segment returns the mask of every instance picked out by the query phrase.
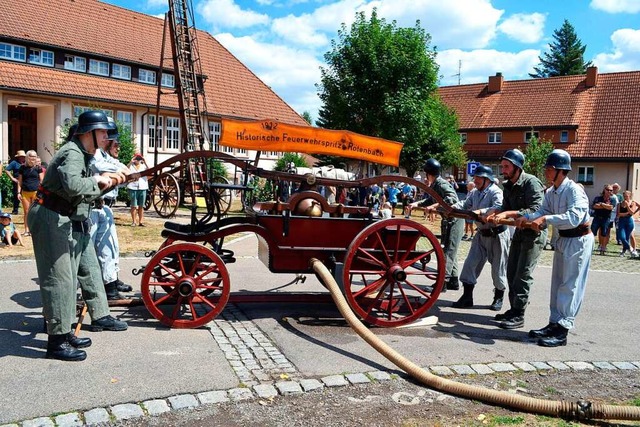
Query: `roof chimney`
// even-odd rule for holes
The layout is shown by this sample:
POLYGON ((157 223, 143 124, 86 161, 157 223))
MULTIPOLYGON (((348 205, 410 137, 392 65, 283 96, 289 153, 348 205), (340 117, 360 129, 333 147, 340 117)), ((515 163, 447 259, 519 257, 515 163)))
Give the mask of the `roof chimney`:
POLYGON ((596 86, 598 78, 598 69, 596 66, 592 66, 587 68, 586 72, 585 85, 587 88, 594 87, 596 86))
POLYGON ((501 72, 497 72, 495 76, 489 76, 488 87, 488 93, 494 93, 499 92, 502 90, 503 84, 504 79, 501 72))

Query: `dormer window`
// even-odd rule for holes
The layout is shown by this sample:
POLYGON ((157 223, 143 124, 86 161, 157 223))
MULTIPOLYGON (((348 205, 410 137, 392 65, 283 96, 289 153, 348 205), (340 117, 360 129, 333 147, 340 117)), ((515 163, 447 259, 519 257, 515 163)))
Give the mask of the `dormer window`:
POLYGON ((131 67, 129 66, 114 63, 112 66, 112 77, 116 78, 121 79, 131 80, 131 67))
POLYGON ((563 130, 562 132, 561 130, 560 141, 561 143, 565 143, 569 142, 569 132, 565 130, 563 130))
POLYGON ((69 70, 82 72, 86 72, 86 58, 73 55, 65 55, 64 69, 69 70))
POLYGON ((467 142, 467 133, 461 133, 459 134, 460 138, 460 142, 463 144, 466 144, 467 142))
POLYGON ((488 135, 488 143, 493 144, 502 142, 502 137, 501 132, 489 132, 488 135))
POLYGON ((54 67, 54 52, 50 51, 38 49, 29 49, 29 63, 47 66, 54 67))
POLYGON ((109 63, 104 61, 94 60, 96 59, 90 59, 89 64, 89 73, 94 74, 106 76, 109 76, 109 63))
POLYGON ((154 84, 156 83, 156 72, 144 69, 140 69, 139 72, 138 81, 143 83, 154 84))
POLYGON ((20 46, 6 43, 0 43, 0 58, 9 59, 9 60, 25 62, 26 60, 26 49, 24 46, 20 46))
POLYGON ((162 73, 162 76, 161 85, 165 87, 169 87, 171 88, 175 87, 175 78, 173 74, 162 73))
POLYGON ((539 132, 535 131, 528 131, 530 132, 525 132, 525 143, 529 143, 532 138, 540 139, 539 138, 539 132))

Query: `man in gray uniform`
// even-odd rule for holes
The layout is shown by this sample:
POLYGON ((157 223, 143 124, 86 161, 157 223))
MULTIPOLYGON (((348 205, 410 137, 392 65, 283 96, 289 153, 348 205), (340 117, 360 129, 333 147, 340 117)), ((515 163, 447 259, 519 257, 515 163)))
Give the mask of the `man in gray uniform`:
MULTIPOLYGON (((510 235, 506 226, 489 224, 480 220, 476 221, 477 231, 472 241, 468 255, 464 263, 460 279, 464 288, 462 297, 452 304, 454 308, 470 308, 474 306, 473 292, 479 276, 487 260, 491 265, 491 272, 494 288, 494 297, 490 309, 496 311, 502 309, 504 292, 507 284, 506 268, 510 239, 510 235)), ((494 182, 493 172, 490 167, 483 165, 478 165, 474 173, 473 178, 476 188, 461 204, 463 209, 473 211, 479 218, 491 211, 501 208, 503 200, 503 192, 494 182)))
POLYGON ((106 144, 108 122, 103 112, 89 111, 80 115, 78 131, 79 135, 63 145, 53 158, 38 191, 37 202, 31 207, 27 219, 32 235, 44 313, 48 331, 47 357, 62 360, 77 361, 86 359, 86 352, 79 349, 91 345, 90 340, 77 338, 71 331, 71 326, 75 319, 76 306, 77 273, 83 247, 74 238, 74 232, 88 232, 89 203, 107 189, 124 181, 124 177, 93 176, 88 166, 97 148, 106 144))
POLYGON ((559 233, 554 252, 550 296, 550 309, 549 324, 541 329, 529 331, 529 336, 538 339, 538 345, 548 347, 564 346, 567 342, 568 331, 574 327, 575 319, 580 309, 584 295, 594 243, 594 237, 590 229, 589 200, 583 188, 567 177, 571 167, 571 158, 565 150, 556 149, 548 156, 545 167, 545 178, 550 187, 546 190, 542 206, 536 212, 524 214, 516 219, 516 226, 521 227, 528 221, 538 230, 548 224, 552 225, 559 233))
MULTIPOLYGON (((533 284, 533 273, 547 238, 547 229, 537 232, 531 229, 517 229, 513 235, 509 251, 507 266, 507 277, 509 288, 509 296, 510 308, 504 313, 496 315, 495 319, 502 322, 498 325, 505 329, 516 329, 524 326, 524 315, 529 299, 530 288, 533 284)), ((504 200, 501 209, 492 211, 487 218, 488 222, 495 223, 501 219, 512 218, 537 211, 542 203, 544 192, 544 186, 538 178, 523 171, 525 155, 517 149, 507 150, 500 161, 504 180, 504 200)))
MULTIPOLYGON (((445 261, 445 274, 446 280, 443 292, 447 290, 459 290, 458 267, 458 250, 464 230, 464 220, 459 218, 445 218, 443 217, 441 221, 441 242, 444 247, 445 261)), ((430 158, 426 162, 423 168, 425 172, 425 181, 448 205, 453 205, 459 202, 458 197, 452 185, 440 176, 441 172, 441 165, 436 159, 430 158)), ((410 204, 410 208, 429 205, 425 207, 426 211, 433 211, 438 207, 438 203, 429 203, 433 201, 429 198, 416 202, 410 204)))

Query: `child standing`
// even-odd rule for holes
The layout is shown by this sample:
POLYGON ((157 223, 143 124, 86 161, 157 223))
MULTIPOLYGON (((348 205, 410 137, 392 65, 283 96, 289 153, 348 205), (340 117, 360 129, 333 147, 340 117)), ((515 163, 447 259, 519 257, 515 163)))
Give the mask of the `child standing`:
POLYGON ((9 213, 0 213, 0 241, 10 247, 11 247, 18 243, 22 246, 24 246, 20 232, 16 228, 9 213))

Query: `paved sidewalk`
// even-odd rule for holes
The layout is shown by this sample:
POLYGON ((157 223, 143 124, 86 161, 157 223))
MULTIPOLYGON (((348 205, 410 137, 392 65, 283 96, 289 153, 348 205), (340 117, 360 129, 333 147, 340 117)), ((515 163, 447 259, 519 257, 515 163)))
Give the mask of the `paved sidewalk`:
MULTIPOLYGON (((346 324, 332 304, 230 304, 222 315, 207 327, 196 330, 169 330, 151 317, 143 306, 113 309, 115 315, 129 322, 130 328, 125 332, 82 333, 94 339, 86 362, 72 363, 44 359, 46 336, 43 332, 34 261, 0 262, 3 273, 3 291, 0 295, 0 424, 64 413, 82 413, 84 418, 123 413, 161 412, 169 408, 189 407, 224 399, 239 399, 267 393, 287 394, 328 381, 351 383, 363 380, 361 373, 395 372, 396 368, 361 340, 346 324)), ((547 323, 549 267, 538 267, 525 329, 510 331, 500 330, 491 319, 495 313, 488 310, 492 291, 487 267, 477 287, 477 309, 457 310, 450 307, 460 292, 446 292, 429 314, 439 316, 438 324, 430 327, 374 330, 380 337, 410 359, 437 372, 463 374, 469 370, 479 371, 544 366, 578 369, 638 368, 636 307, 640 291, 640 274, 592 270, 584 306, 566 347, 545 350, 526 338, 528 328, 543 326, 547 323)), ((291 284, 294 274, 271 274, 257 258, 256 238, 252 235, 229 245, 236 252, 237 262, 229 265, 232 292, 315 292, 324 290, 314 277, 308 277, 305 283, 291 284)), ((129 258, 122 261, 122 279, 130 283, 140 283, 130 270, 144 264, 147 260, 129 258)))

